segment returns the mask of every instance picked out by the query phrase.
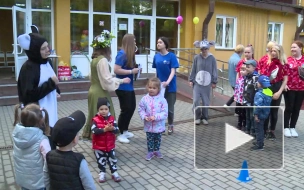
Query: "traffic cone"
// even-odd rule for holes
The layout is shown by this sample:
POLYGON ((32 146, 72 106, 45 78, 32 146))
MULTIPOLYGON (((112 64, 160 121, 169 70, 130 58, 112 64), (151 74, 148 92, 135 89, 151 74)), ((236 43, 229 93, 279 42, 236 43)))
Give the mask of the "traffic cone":
POLYGON ((248 161, 244 160, 242 165, 242 169, 241 170, 238 178, 237 179, 241 182, 245 182, 245 183, 250 181, 253 179, 249 177, 249 174, 247 162, 248 161))

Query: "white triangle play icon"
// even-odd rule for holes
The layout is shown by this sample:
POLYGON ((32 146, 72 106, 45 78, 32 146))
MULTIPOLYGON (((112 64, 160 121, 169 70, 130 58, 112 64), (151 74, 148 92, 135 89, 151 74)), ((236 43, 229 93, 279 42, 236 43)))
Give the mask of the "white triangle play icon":
POLYGON ((253 137, 234 127, 226 123, 225 124, 225 152, 227 153, 236 148, 244 144, 253 139, 253 137))

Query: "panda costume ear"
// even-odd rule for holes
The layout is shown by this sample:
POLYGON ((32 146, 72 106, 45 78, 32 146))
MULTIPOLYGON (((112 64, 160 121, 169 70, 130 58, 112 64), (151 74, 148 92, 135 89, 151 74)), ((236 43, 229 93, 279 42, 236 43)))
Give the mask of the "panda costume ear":
POLYGON ((36 25, 32 25, 31 27, 32 33, 36 33, 39 34, 39 30, 37 26, 36 25))
POLYGON ((200 41, 196 41, 192 44, 197 48, 201 47, 200 46, 200 41))
POLYGON ((17 40, 20 47, 25 50, 29 50, 30 48, 30 46, 31 38, 29 34, 23 34, 17 37, 19 38, 17 40))

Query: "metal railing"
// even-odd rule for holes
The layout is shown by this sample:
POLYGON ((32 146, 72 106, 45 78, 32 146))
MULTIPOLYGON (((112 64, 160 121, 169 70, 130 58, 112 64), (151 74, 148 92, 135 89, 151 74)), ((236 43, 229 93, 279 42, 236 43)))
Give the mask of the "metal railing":
MULTIPOLYGON (((186 77, 188 79, 192 68, 193 60, 194 56, 198 54, 199 53, 199 49, 195 48, 171 48, 170 50, 175 54, 180 62, 183 62, 183 64, 180 64, 180 69, 177 70, 177 73, 186 77)), ((231 91, 232 89, 229 83, 228 78, 228 62, 216 59, 218 67, 220 62, 221 65, 218 69, 218 79, 217 90, 218 90, 223 94, 227 95, 231 95, 231 91)), ((149 64, 153 64, 149 60, 149 56, 151 52, 159 52, 156 50, 148 48, 144 48, 146 51, 146 58, 147 64, 146 62, 147 73, 149 73, 149 64)))

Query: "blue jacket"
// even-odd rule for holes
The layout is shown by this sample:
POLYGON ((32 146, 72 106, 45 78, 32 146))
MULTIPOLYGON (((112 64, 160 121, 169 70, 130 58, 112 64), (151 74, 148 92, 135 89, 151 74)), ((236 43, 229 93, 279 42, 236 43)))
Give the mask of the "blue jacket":
POLYGON ((228 76, 229 82, 232 87, 235 87, 236 81, 236 77, 237 73, 236 71, 236 67, 238 63, 241 59, 242 58, 238 55, 240 54, 234 53, 230 58, 228 61, 229 66, 228 69, 228 76))
POLYGON ((254 109, 254 115, 257 115, 258 117, 258 119, 263 119, 261 120, 267 119, 268 116, 270 112, 270 108, 268 107, 261 108, 261 106, 270 106, 271 104, 273 92, 268 88, 264 88, 266 89, 259 89, 256 93, 254 99, 254 106, 256 106, 254 109))

